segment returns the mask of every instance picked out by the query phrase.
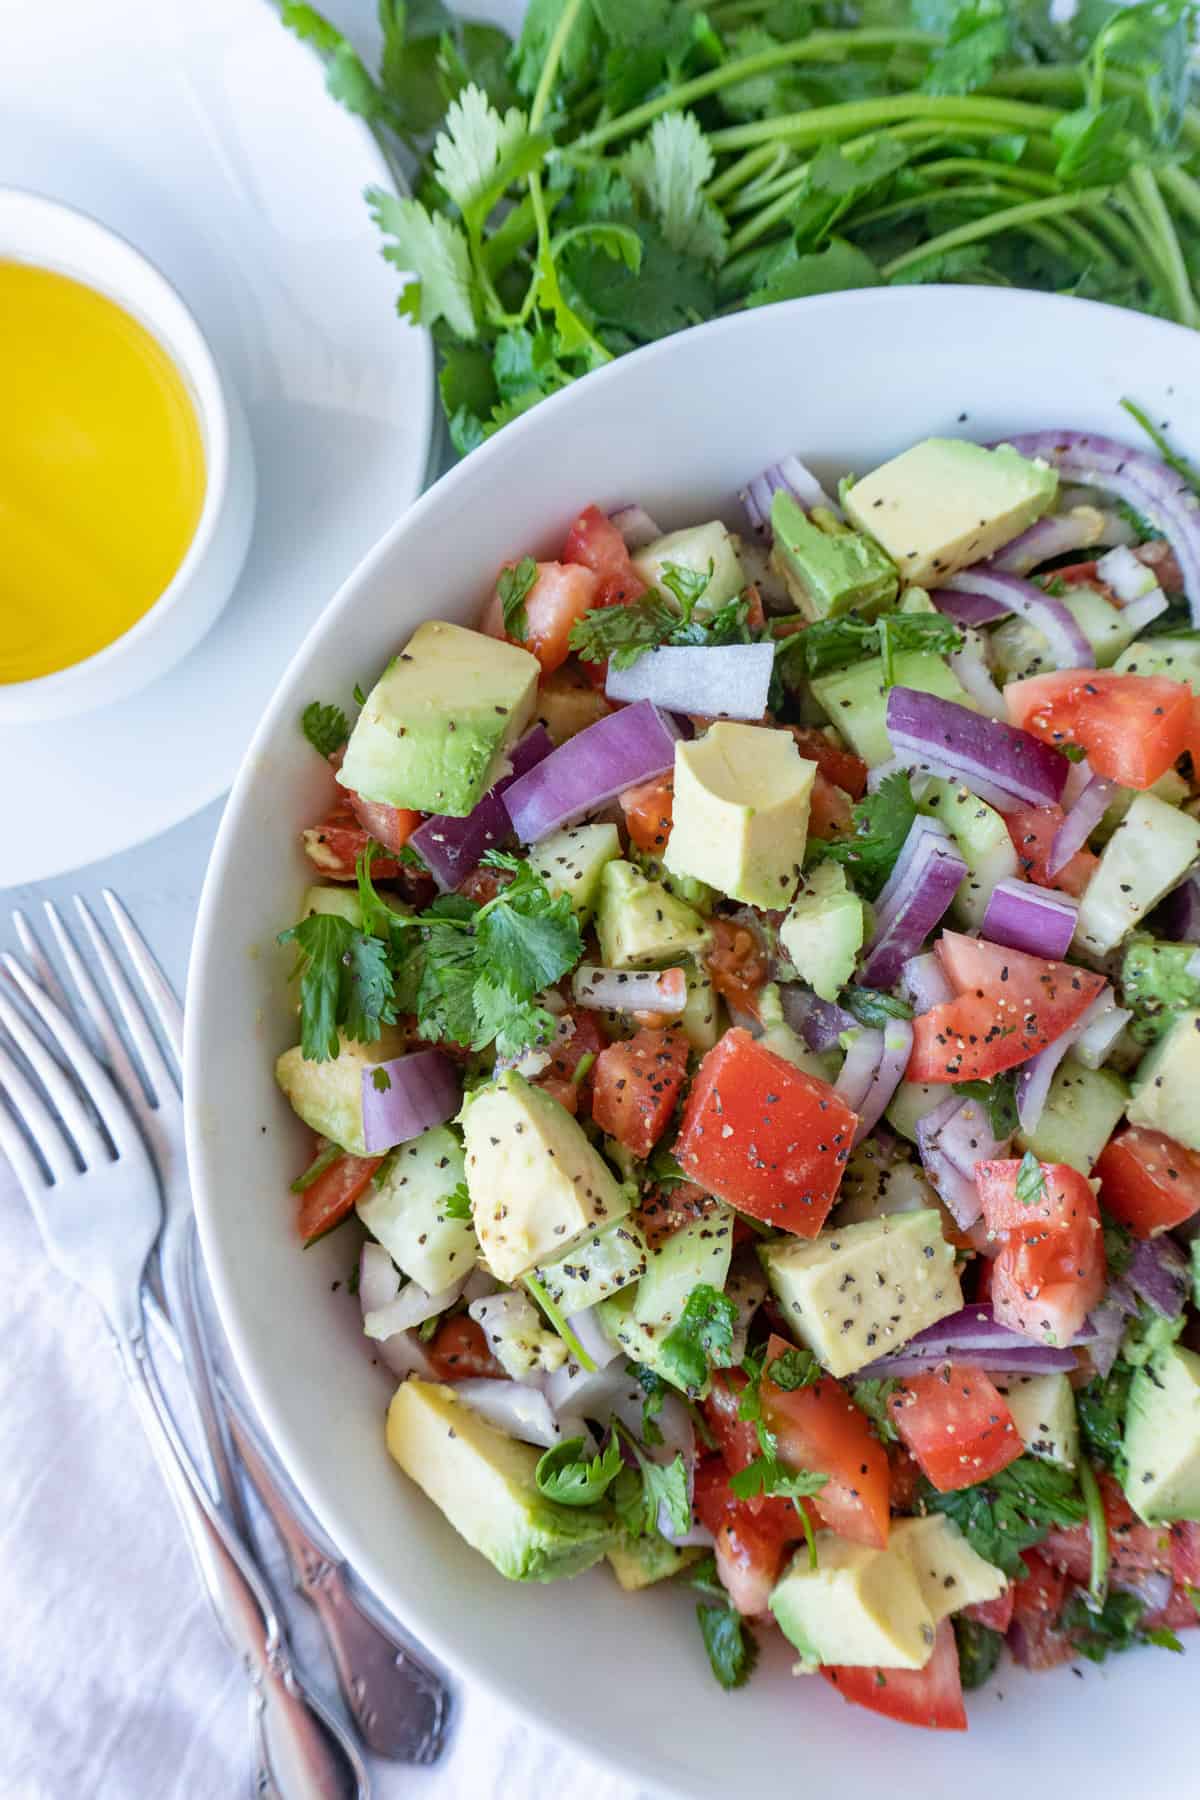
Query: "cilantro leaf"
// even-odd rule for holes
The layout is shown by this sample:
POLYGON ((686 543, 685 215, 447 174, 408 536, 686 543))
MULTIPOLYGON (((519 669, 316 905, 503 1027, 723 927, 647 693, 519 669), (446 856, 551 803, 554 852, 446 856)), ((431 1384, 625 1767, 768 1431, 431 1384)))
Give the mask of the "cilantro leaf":
POLYGON ((624 1465, 618 1441, 613 1437, 606 1448, 589 1460, 582 1456, 584 1437, 576 1436, 562 1441, 547 1449, 536 1465, 535 1480, 539 1492, 552 1501, 571 1506, 588 1506, 599 1501, 624 1465))
POLYGON ((712 1671, 720 1685, 729 1692, 744 1685, 754 1671, 758 1657, 758 1643, 751 1630, 732 1605, 711 1606, 700 1603, 695 1610, 712 1671))
POLYGON ((692 1289, 678 1321, 662 1342, 660 1355, 663 1362, 687 1390, 694 1391, 702 1387, 708 1376, 710 1366, 729 1367, 737 1312, 733 1300, 703 1282, 692 1289))
POLYGON ((697 257, 674 250, 655 223, 630 213, 617 220, 634 231, 641 242, 641 260, 636 271, 598 246, 587 243, 569 243, 563 255, 563 273, 569 289, 590 314, 611 347, 622 349, 656 340, 714 315, 717 309, 717 288, 711 267, 697 257))
POLYGON ((522 645, 528 640, 528 619, 525 602, 537 578, 537 564, 531 556, 524 556, 516 566, 503 568, 497 582, 497 592, 501 605, 504 628, 507 634, 522 645))
POLYGON ((1026 1454, 982 1483, 944 1493, 922 1480, 919 1499, 925 1512, 940 1512, 957 1524, 973 1547, 986 1560, 1014 1579, 1024 1574, 1021 1552, 1042 1542, 1052 1529, 1079 1524, 1087 1514, 1075 1475, 1066 1469, 1026 1454))
POLYGON ((1017 1130, 1018 1120, 1016 1106, 1016 1070, 1003 1073, 989 1081, 975 1080, 952 1084, 953 1092, 963 1097, 979 1100, 986 1106, 992 1134, 1001 1140, 1010 1136, 1017 1130))
MULTIPOLYGON (((525 11, 521 32, 512 54, 512 64, 518 88, 523 95, 532 96, 537 86, 564 10, 564 0, 531 0, 525 11)), ((569 83, 580 79, 588 69, 597 47, 595 18, 589 5, 578 9, 564 45, 560 67, 563 76, 569 83)))
POLYGON ((1076 1651, 1093 1662, 1104 1662, 1109 1654, 1124 1652, 1148 1641, 1161 1642, 1164 1647, 1181 1650, 1182 1646, 1172 1633, 1167 1633, 1168 1643, 1154 1633, 1144 1633, 1140 1627, 1146 1609, 1144 1601, 1135 1594, 1123 1592, 1111 1592, 1100 1609, 1090 1606, 1084 1590, 1076 1590, 1068 1600, 1060 1617, 1060 1626, 1069 1636, 1076 1651))
POLYGON ((383 1025, 395 1019, 393 983, 385 945, 355 928, 343 916, 314 913, 277 937, 280 944, 295 942, 299 952, 302 1054, 307 1061, 335 1060, 340 1048, 339 1027, 358 1042, 377 1041, 383 1025))
POLYGON ((806 1349, 790 1348, 775 1357, 766 1365, 765 1374, 774 1385, 784 1391, 791 1392, 816 1384, 822 1379, 824 1372, 813 1353, 806 1349))
POLYGON ((415 323, 430 327, 442 320, 461 338, 471 342, 479 335, 476 311, 476 286, 467 239, 461 227, 439 212, 432 215, 418 199, 397 197, 377 187, 366 192, 372 219, 389 240, 382 254, 395 266, 413 277, 401 291, 398 310, 415 323))
POLYGON ((675 252, 696 257, 702 263, 718 264, 725 259, 727 228, 720 212, 705 196, 704 190, 715 169, 715 158, 699 122, 691 112, 670 112, 658 116, 646 137, 635 143, 624 158, 624 171, 633 189, 644 197, 668 244, 675 252))
POLYGON ((1029 1206, 1040 1202, 1045 1199, 1046 1191, 1044 1174, 1040 1161, 1031 1151, 1026 1151, 1022 1157, 1016 1176, 1015 1189, 1016 1198, 1023 1206, 1029 1206))
POLYGON ((1085 187, 1119 181, 1128 173, 1132 160, 1127 138, 1133 104, 1127 96, 1102 106, 1084 106, 1058 117, 1051 130, 1051 139, 1059 154, 1054 170, 1055 177, 1065 187, 1085 187))
POLYGON ((571 648, 583 661, 600 662, 611 660, 615 668, 629 668, 646 652, 664 644, 710 646, 746 640, 747 603, 739 597, 725 604, 708 620, 693 620, 692 611, 711 577, 670 564, 664 579, 681 604, 682 613, 653 591, 626 605, 600 608, 587 613, 572 626, 569 640, 571 648))
POLYGON ((614 1431, 632 1448, 637 1464, 637 1470, 626 1468, 622 1471, 614 1488, 614 1502, 619 1520, 628 1535, 639 1537, 658 1529, 659 1508, 664 1509, 672 1531, 680 1535, 688 1531, 693 1519, 688 1492, 686 1467, 680 1452, 667 1464, 656 1463, 646 1456, 637 1441, 618 1420, 613 1420, 614 1431))
POLYGON ((349 738, 349 723, 342 709, 333 704, 323 704, 313 701, 304 708, 301 717, 301 726, 307 740, 321 756, 328 757, 338 750, 349 738))
POLYGON ((954 18, 946 45, 932 57, 929 70, 921 84, 922 92, 937 95, 964 95, 975 91, 991 80, 997 65, 1008 51, 1010 38, 1009 22, 1004 10, 985 0, 985 4, 962 7, 954 18))
POLYGON ((920 651, 944 656, 963 648, 962 630, 954 620, 938 613, 888 613, 875 620, 865 620, 852 613, 815 622, 779 642, 776 658, 782 659, 785 682, 822 674, 883 653, 891 662, 899 654, 920 651))
POLYGON ((829 1480, 828 1475, 804 1469, 794 1469, 770 1455, 761 1455, 752 1462, 729 1477, 729 1487, 738 1499, 745 1500, 761 1495, 776 1495, 795 1500, 817 1495, 829 1480))
POLYGON ((1004 1635, 959 1613, 953 1616, 953 1626, 958 1650, 960 1674, 963 1690, 968 1692, 977 1690, 985 1684, 997 1666, 1004 1644, 1004 1635))
POLYGON ((895 1378, 869 1378, 854 1382, 851 1388, 851 1398, 856 1406, 866 1414, 872 1425, 876 1436, 885 1444, 898 1442, 899 1438, 887 1404, 888 1400, 898 1384, 895 1378))
POLYGON ((912 1019, 912 1008, 906 1002, 890 995, 862 987, 852 985, 846 988, 839 997, 838 1004, 850 1013, 862 1025, 872 1028, 883 1028, 889 1019, 912 1019))
POLYGON ((1130 1365, 1118 1358, 1107 1376, 1096 1376, 1076 1393, 1076 1405, 1081 1438, 1089 1459, 1111 1471, 1122 1482, 1125 1471, 1124 1446, 1124 1426, 1133 1371, 1130 1365))
POLYGON ((799 254, 791 244, 783 257, 773 259, 769 270, 745 298, 748 309, 792 299, 881 285, 883 278, 876 264, 863 248, 835 236, 822 251, 799 254))
POLYGON ((874 795, 868 795, 853 807, 855 830, 852 836, 842 839, 812 840, 811 861, 831 860, 845 865, 853 876, 856 885, 869 900, 877 897, 891 873, 916 816, 916 810, 907 773, 900 771, 887 777, 874 795))
POLYGON ((655 1421, 662 1410, 666 1393, 666 1385, 661 1376, 644 1365, 633 1365, 632 1372, 643 1390, 642 1425, 642 1442, 648 1446, 660 1445, 663 1441, 661 1430, 655 1421))
POLYGON ((501 861, 502 853, 491 852, 483 859, 489 866, 514 867, 514 881, 481 908, 475 925, 477 954, 483 968, 494 972, 499 983, 515 997, 528 997, 552 984, 575 965, 582 952, 582 937, 578 919, 566 894, 554 897, 528 861, 509 857, 501 861))
POLYGON ((433 165, 442 187, 458 207, 470 231, 479 229, 508 186, 540 166, 548 146, 548 138, 528 132, 526 115, 514 106, 502 116, 479 87, 471 83, 451 102, 446 112, 444 127, 434 144, 433 165))
POLYGON ((672 562, 663 563, 661 578, 662 583, 679 603, 684 625, 690 624, 694 609, 710 585, 714 571, 711 558, 706 571, 702 573, 672 562))
POLYGON ((438 1210, 442 1218, 470 1222, 473 1216, 469 1192, 465 1181, 460 1181, 450 1193, 438 1202, 438 1210))

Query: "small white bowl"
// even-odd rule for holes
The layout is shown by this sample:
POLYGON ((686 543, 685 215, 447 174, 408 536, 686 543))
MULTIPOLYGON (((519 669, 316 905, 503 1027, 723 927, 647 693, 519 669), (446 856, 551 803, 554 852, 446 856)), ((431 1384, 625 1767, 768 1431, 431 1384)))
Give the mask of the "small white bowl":
POLYGON ((110 298, 137 319, 161 344, 182 377, 196 410, 205 455, 205 495, 195 533, 171 582, 140 619, 104 649, 59 671, 22 682, 0 683, 0 724, 38 722, 105 707, 154 680, 188 652, 212 626, 233 590, 248 548, 254 513, 256 483, 250 436, 237 394, 223 377, 199 325, 175 289, 131 244, 84 213, 26 190, 0 186, 0 259, 31 264, 75 279, 110 298))

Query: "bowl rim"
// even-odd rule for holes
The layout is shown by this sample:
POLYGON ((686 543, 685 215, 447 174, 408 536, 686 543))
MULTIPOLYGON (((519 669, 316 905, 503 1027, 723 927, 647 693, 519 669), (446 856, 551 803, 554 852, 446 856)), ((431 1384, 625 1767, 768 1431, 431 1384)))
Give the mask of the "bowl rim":
MULTIPOLYGON (((220 821, 198 906, 186 992, 184 1043, 186 1141, 201 1249, 221 1322, 238 1369, 277 1453, 306 1501, 312 1461, 272 1409, 269 1378, 257 1366, 227 1275, 235 1248, 220 1234, 207 1198, 208 1147, 197 1096, 199 1084, 185 1073, 204 1066, 206 968, 221 927, 223 877, 249 794, 272 766, 265 752, 290 717, 290 694, 316 643, 355 602, 358 591, 408 534, 420 532, 428 515, 472 482, 488 480, 515 435, 543 432, 573 403, 581 385, 576 381, 520 416, 435 481, 360 559, 296 648, 245 752, 220 821)), ((454 1673, 502 1703, 527 1724, 561 1746, 637 1783, 643 1791, 679 1797, 685 1789, 642 1764, 602 1722, 562 1717, 556 1705, 540 1711, 540 1696, 525 1691, 503 1667, 474 1656, 469 1632, 448 1634, 436 1622, 404 1613, 401 1624, 454 1673)), ((933 282, 920 287, 859 289, 776 303, 763 311, 802 320, 810 332, 825 313, 908 307, 962 306, 988 312, 998 304, 994 288, 933 282)), ((1015 335, 1030 317, 1054 312, 1077 316, 1082 309, 1108 320, 1115 331, 1188 343, 1196 355, 1197 336, 1184 326, 1102 302, 1032 290, 1004 290, 1003 301, 1015 335)), ((652 361, 673 356, 685 339, 698 338, 715 350, 724 338, 752 332, 754 315, 745 312, 697 325, 621 356, 584 378, 585 385, 631 381, 652 361)), ((383 1597, 394 1584, 382 1572, 372 1543, 350 1527, 334 1543, 362 1580, 383 1597)))
MULTIPOLYGON (((155 634, 165 615, 175 609, 211 552, 230 497, 234 400, 204 330, 178 289, 153 260, 127 237, 86 210, 21 184, 0 184, 0 261, 21 262, 92 288, 134 318, 150 335, 182 378, 196 413, 205 452, 205 489, 201 510, 187 548, 169 583, 145 612, 119 636, 81 660, 41 676, 0 685, 0 718, 4 717, 6 694, 25 706, 43 699, 53 707, 76 689, 102 679, 155 634), (78 261, 64 253, 60 261, 24 256, 19 243, 4 242, 5 212, 11 202, 37 214, 72 233, 69 243, 85 247, 78 261), (124 284, 105 275, 103 258, 114 250, 119 264, 139 266, 161 311, 154 318, 131 299, 124 284), (173 315, 169 340, 159 318, 173 315)), ((93 706, 105 705, 104 696, 96 696, 93 706)))

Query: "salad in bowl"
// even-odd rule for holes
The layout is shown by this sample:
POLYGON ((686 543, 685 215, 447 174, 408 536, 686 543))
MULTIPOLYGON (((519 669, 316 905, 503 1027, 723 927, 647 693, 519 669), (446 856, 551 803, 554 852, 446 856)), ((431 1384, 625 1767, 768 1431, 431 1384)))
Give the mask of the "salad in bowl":
POLYGON ((382 1430, 397 1466, 504 1577, 543 1583, 605 1563, 624 1590, 677 1581, 696 1588, 697 1650, 727 1689, 746 1682, 766 1632, 850 1702, 916 1726, 964 1729, 963 1692, 987 1682, 1003 1653, 1035 1669, 1146 1644, 1177 1652, 1200 1617, 1200 1122, 1200 516, 1195 473, 1171 453, 1051 428, 990 445, 932 436, 827 491, 796 455, 747 480, 742 532, 712 518, 665 534, 641 506, 582 508, 552 561, 512 551, 472 628, 434 619, 418 626, 349 716, 340 698, 312 700, 301 723, 329 767, 327 808, 303 834, 314 881, 280 936, 296 959, 300 1039, 277 1059, 277 1082, 316 1140, 294 1183, 299 1241, 311 1244, 355 1216, 365 1231, 354 1277, 367 1347, 398 1379, 382 1430))

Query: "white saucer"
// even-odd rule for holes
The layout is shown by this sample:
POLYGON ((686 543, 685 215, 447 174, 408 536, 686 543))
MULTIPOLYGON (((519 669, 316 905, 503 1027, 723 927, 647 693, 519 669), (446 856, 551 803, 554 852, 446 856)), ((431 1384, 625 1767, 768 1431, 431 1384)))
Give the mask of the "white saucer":
POLYGON ((125 235, 179 287, 239 391, 253 436, 259 488, 255 529, 240 586, 209 636, 168 674, 120 705, 57 723, 0 730, 5 815, 0 833, 0 887, 41 879, 120 851, 171 826, 224 792, 279 676, 313 620, 368 547, 417 495, 426 479, 433 419, 432 353, 428 336, 396 318, 401 277, 382 258, 361 190, 392 179, 373 137, 324 93, 321 66, 260 0, 206 0, 202 7, 161 0, 0 1, 0 170, 4 180, 74 203, 125 235))

